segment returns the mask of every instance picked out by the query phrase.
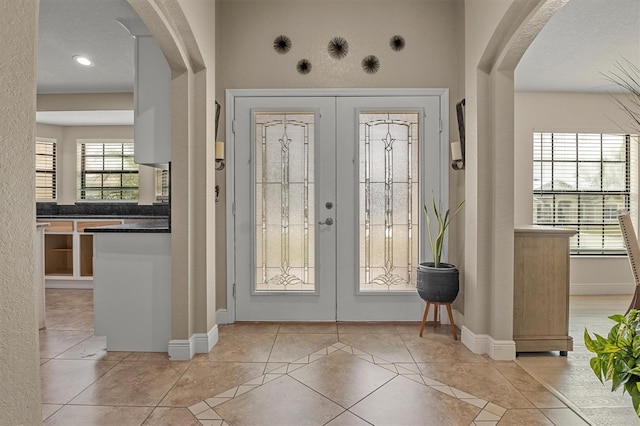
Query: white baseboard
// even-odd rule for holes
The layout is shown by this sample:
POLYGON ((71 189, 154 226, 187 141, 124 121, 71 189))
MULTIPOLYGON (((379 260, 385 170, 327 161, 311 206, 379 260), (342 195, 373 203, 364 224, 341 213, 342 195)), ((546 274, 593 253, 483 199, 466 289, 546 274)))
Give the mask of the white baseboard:
POLYGON ((93 289, 93 280, 70 280, 46 279, 45 282, 45 289, 93 289))
POLYGON ((168 347, 168 351, 169 359, 173 361, 181 361, 190 360, 193 358, 195 345, 193 344, 192 339, 173 339, 169 341, 168 347))
POLYGON ((209 353, 218 341, 218 328, 217 324, 213 324, 215 325, 206 333, 198 333, 194 334, 192 338, 194 341, 194 347, 195 353, 209 353))
POLYGON ((230 324, 234 322, 233 318, 230 317, 230 312, 226 309, 218 309, 216 312, 216 323, 219 324, 230 324))
POLYGON ((604 284, 600 283, 572 283, 570 286, 570 295, 631 295, 635 292, 635 287, 634 283, 608 283, 604 284))
POLYGON ((516 346, 514 340, 496 340, 488 335, 478 335, 474 333, 465 326, 462 326, 461 340, 463 344, 473 352, 477 354, 486 354, 494 360, 515 360, 516 350, 516 346))
POLYGON ((192 335, 190 339, 173 339, 169 341, 168 350, 169 359, 177 361, 191 360, 196 353, 209 353, 218 341, 218 328, 216 323, 214 326, 206 333, 196 333, 192 335))

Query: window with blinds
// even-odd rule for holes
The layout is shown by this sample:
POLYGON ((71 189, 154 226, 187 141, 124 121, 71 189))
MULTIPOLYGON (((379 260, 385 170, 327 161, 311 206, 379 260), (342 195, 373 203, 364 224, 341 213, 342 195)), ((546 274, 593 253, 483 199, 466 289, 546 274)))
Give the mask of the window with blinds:
POLYGON ((56 199, 56 141, 47 139, 38 138, 36 141, 35 168, 36 168, 36 201, 52 201, 56 199))
POLYGON ((156 169, 156 182, 155 197, 157 202, 169 202, 169 191, 170 185, 169 178, 170 174, 169 170, 156 169))
POLYGON ((105 141, 95 142, 84 141, 78 143, 78 199, 83 200, 137 200, 139 195, 139 183, 138 166, 134 161, 134 147, 133 142, 125 142, 105 141))
POLYGON ((637 191, 637 179, 633 178, 632 166, 637 176, 636 157, 637 136, 612 134, 534 132, 533 137, 533 224, 573 228, 579 233, 571 239, 571 254, 597 255, 626 253, 617 218, 618 210, 635 210, 632 199, 637 191))

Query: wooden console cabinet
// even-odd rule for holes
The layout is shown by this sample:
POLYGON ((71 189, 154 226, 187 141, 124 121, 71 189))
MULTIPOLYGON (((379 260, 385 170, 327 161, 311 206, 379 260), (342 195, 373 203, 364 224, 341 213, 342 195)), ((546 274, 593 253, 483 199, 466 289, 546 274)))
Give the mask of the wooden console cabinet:
POLYGON ((515 228, 514 265, 514 301, 513 338, 516 344, 516 353, 525 352, 535 352, 560 351, 560 354, 566 356, 568 351, 573 351, 573 340, 569 333, 569 306, 570 262, 569 239, 577 232, 570 229, 535 226, 515 228))

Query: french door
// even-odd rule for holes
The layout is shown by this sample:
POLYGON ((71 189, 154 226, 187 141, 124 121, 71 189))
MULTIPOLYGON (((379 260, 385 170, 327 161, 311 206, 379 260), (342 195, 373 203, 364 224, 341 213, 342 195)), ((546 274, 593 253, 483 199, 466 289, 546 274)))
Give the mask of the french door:
POLYGON ((415 289, 417 263, 429 259, 422 230, 425 225, 421 206, 424 199, 445 194, 448 155, 441 130, 444 93, 419 96, 308 96, 234 96, 229 104, 233 109, 232 168, 232 214, 229 233, 232 240, 234 299, 235 319, 239 321, 333 321, 418 320, 424 306, 415 289))

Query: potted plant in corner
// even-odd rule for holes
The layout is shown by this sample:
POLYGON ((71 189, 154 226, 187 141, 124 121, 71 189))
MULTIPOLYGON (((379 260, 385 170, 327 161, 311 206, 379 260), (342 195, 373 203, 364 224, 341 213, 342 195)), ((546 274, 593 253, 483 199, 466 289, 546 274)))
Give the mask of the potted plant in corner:
POLYGON ((455 216, 462 208, 464 201, 460 202, 451 215, 449 208, 443 215, 439 212, 434 198, 432 202, 433 215, 436 221, 436 233, 432 232, 431 225, 432 221, 430 212, 426 202, 424 206, 429 241, 433 256, 433 262, 419 263, 417 274, 417 289, 420 296, 427 304, 425 308, 420 334, 422 336, 429 309, 430 304, 434 304, 434 309, 439 305, 446 305, 448 310, 454 338, 458 339, 451 311, 450 305, 457 297, 459 290, 459 272, 456 266, 441 261, 446 230, 455 216))

